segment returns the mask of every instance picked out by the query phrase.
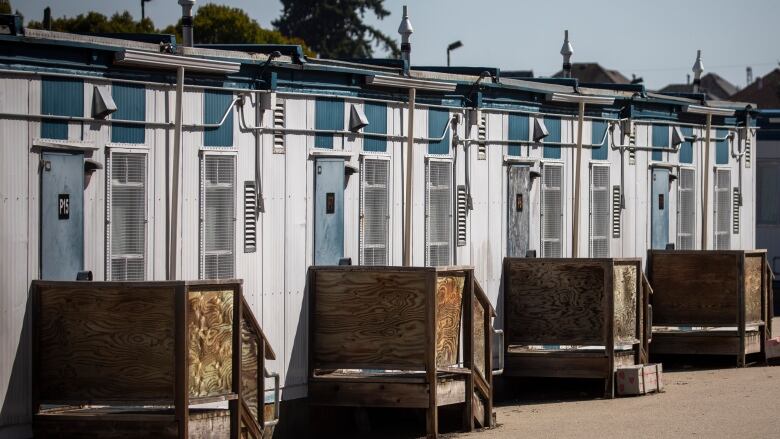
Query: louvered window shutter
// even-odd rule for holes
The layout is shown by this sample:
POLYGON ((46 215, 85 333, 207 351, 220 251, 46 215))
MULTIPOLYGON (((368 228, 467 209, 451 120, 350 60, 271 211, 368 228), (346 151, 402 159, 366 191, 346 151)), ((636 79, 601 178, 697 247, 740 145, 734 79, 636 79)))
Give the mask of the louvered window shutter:
POLYGON ((563 170, 562 166, 556 165, 545 165, 542 169, 542 188, 541 213, 542 257, 561 257, 562 251, 562 194, 563 170))
POLYGON ((225 155, 205 154, 202 159, 201 194, 201 278, 207 279, 233 278, 235 273, 235 156, 225 155))
POLYGON ((452 227, 452 164, 448 161, 428 160, 426 168, 426 194, 425 217, 426 259, 424 263, 428 266, 443 266, 450 265, 451 257, 452 227))
POLYGON ((678 189, 678 208, 677 231, 677 248, 680 250, 691 250, 695 249, 695 228, 696 220, 695 216, 696 210, 695 183, 695 170, 691 169, 682 168, 679 170, 678 189))
POLYGON ((609 240, 611 211, 609 178, 610 168, 607 166, 591 166, 590 199, 589 253, 590 257, 599 258, 604 258, 609 257, 609 240))
POLYGON ((714 217, 715 247, 716 250, 726 250, 730 249, 731 218, 732 214, 730 181, 730 170, 722 169, 716 170, 715 187, 715 213, 714 217))
POLYGON ((146 214, 146 153, 137 153, 111 152, 109 156, 108 173, 110 180, 107 186, 108 211, 106 216, 109 223, 107 229, 109 236, 107 240, 109 258, 107 271, 109 280, 121 281, 130 280, 141 281, 146 279, 146 229, 147 225, 146 214))
POLYGON ((361 265, 388 266, 389 200, 388 180, 389 174, 389 160, 370 158, 365 158, 361 169, 360 204, 360 245, 361 265))

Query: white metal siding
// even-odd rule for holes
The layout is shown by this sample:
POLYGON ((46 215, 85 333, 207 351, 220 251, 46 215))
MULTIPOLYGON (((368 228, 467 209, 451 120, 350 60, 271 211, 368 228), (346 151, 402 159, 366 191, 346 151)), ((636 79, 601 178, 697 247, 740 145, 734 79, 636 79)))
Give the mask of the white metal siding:
POLYGON ((109 179, 107 186, 107 209, 106 216, 109 222, 107 242, 109 256, 106 269, 109 280, 122 281, 128 280, 138 281, 146 279, 147 198, 146 190, 147 174, 147 153, 117 152, 110 152, 107 175, 109 179))
POLYGON ((426 168, 426 199, 425 208, 426 266, 445 266, 451 264, 452 220, 452 166, 450 161, 428 160, 426 168))
POLYGON ((364 158, 361 173, 360 200, 360 265, 388 265, 388 254, 389 212, 388 208, 389 196, 388 186, 389 168, 389 160, 374 158, 364 158))
POLYGON ((730 250, 731 218, 732 211, 730 188, 730 170, 726 169, 716 169, 715 194, 715 201, 714 205, 715 211, 714 218, 715 250, 730 250))
POLYGON ((201 218, 201 278, 206 279, 235 278, 235 157, 230 155, 203 154, 202 163, 202 176, 201 197, 202 201, 201 218))
POLYGON ((610 170, 609 166, 595 166, 591 166, 590 191, 589 251, 590 257, 603 258, 609 257, 609 239, 611 220, 611 210, 609 178, 610 170))
POLYGON ((555 165, 545 164, 542 169, 541 226, 542 248, 542 257, 561 257, 562 253, 562 203, 563 167, 559 165, 555 165))
POLYGON ((695 249, 696 211, 695 169, 680 168, 678 182, 677 221, 677 248, 680 250, 691 250, 695 249))

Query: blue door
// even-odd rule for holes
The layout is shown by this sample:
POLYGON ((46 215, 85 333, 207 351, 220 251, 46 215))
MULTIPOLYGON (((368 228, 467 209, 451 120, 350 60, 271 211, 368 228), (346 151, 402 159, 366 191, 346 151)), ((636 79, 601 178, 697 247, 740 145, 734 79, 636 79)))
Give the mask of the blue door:
POLYGON ((84 237, 83 214, 84 164, 83 152, 42 152, 40 212, 41 241, 41 279, 50 280, 76 280, 77 273, 83 270, 84 237))
POLYGON ((651 209, 651 249, 665 249, 669 239, 669 204, 668 200, 669 192, 669 170, 657 168, 652 170, 652 186, 651 209))
POLYGON ((315 186, 314 219, 315 224, 314 237, 314 265, 337 265, 343 256, 344 244, 344 210, 343 206, 344 192, 344 159, 338 158, 324 158, 315 160, 315 186))

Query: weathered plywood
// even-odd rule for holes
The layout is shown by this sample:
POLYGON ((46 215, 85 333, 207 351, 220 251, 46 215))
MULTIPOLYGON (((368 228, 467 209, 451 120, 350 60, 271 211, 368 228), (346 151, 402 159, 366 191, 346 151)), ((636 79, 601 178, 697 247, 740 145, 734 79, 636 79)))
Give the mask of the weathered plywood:
POLYGON ((311 355, 314 368, 330 365, 374 365, 379 369, 393 367, 424 368, 426 332, 426 282, 433 273, 390 271, 354 271, 318 269, 314 276, 313 311, 311 355))
POLYGON ((56 401, 173 400, 174 376, 174 287, 149 288, 91 287, 91 283, 84 283, 82 287, 40 287, 40 308, 37 321, 40 366, 36 382, 41 402, 56 401))
POLYGON ((484 322, 486 317, 484 309, 479 300, 474 300, 473 304, 474 312, 474 330, 473 339, 474 361, 474 365, 479 374, 485 377, 486 375, 485 329, 484 322))
POLYGON ((762 296, 763 292, 762 281, 762 273, 765 267, 764 255, 746 255, 744 271, 745 279, 745 321, 748 323, 757 322, 762 320, 762 296))
POLYGON ((229 394, 232 390, 232 347, 233 301, 234 293, 232 289, 225 290, 205 290, 189 291, 188 296, 188 324, 189 346, 188 356, 189 374, 189 391, 190 397, 203 397, 229 394))
POLYGON ((507 264, 505 300, 507 342, 525 344, 586 344, 604 345, 605 336, 604 313, 606 311, 604 285, 604 263, 591 261, 562 260, 558 261, 526 259, 510 259, 507 264))
POLYGON ((638 272, 636 264, 616 264, 613 269, 614 318, 615 338, 616 343, 632 343, 639 338, 637 332, 637 302, 638 298, 637 283, 637 278, 638 272))
POLYGON ((258 410, 258 360, 260 357, 260 346, 257 335, 245 319, 242 319, 241 325, 242 351, 241 372, 241 387, 242 397, 249 408, 254 419, 258 420, 259 411, 258 410))
POLYGON ((653 252, 651 258, 650 280, 653 290, 653 325, 660 325, 736 325, 738 320, 738 253, 700 252, 695 253, 683 252, 653 252))
POLYGON ((463 295, 465 276, 441 276, 437 278, 436 291, 437 320, 436 325, 436 367, 445 367, 457 364, 461 321, 462 316, 464 299, 463 295))

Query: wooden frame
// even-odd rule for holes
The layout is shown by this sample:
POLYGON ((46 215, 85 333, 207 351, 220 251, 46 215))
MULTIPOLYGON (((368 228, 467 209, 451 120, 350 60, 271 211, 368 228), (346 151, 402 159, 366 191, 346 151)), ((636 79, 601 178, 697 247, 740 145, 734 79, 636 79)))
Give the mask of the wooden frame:
POLYGON ((216 437, 238 438, 243 428, 249 431, 249 437, 261 438, 265 426, 261 401, 251 412, 244 396, 245 389, 250 389, 256 397, 262 398, 264 381, 262 373, 249 377, 243 375, 242 361, 253 361, 262 372, 265 358, 273 358, 274 354, 243 298, 241 280, 210 280, 206 281, 122 282, 72 282, 34 281, 32 285, 33 303, 33 380, 35 387, 33 398, 34 427, 36 434, 79 437, 85 434, 141 434, 150 436, 183 438, 202 435, 206 429, 216 437), (200 409, 191 406, 222 401, 228 402, 228 409, 200 409), (251 353, 247 346, 251 341, 260 346, 251 353))
POLYGON ((505 357, 504 375, 523 377, 598 378, 604 380, 604 396, 614 398, 614 371, 619 366, 646 363, 646 338, 649 315, 646 294, 642 281, 641 259, 504 258, 505 357), (557 348, 540 348, 551 345, 557 348), (561 345, 571 347, 562 350, 561 345))
POLYGON ((737 359, 737 367, 746 366, 746 354, 765 352, 765 342, 770 337, 772 315, 768 267, 765 250, 735 251, 710 250, 704 251, 667 251, 653 250, 649 252, 648 269, 650 282, 654 291, 653 298, 654 320, 652 354, 734 355, 737 359))
POLYGON ((477 372, 475 366, 475 326, 479 326, 484 337, 478 345, 483 358, 489 352, 492 329, 490 321, 494 312, 486 300, 475 295, 473 267, 389 267, 343 266, 339 267, 311 267, 309 273, 309 403, 315 405, 366 407, 394 407, 426 409, 426 428, 429 436, 434 437, 438 434, 438 407, 453 404, 463 404, 463 427, 467 432, 473 429, 475 420, 482 426, 492 426, 492 381, 489 370, 491 360, 481 361, 482 373, 477 372), (474 311, 482 314, 482 321, 474 322, 474 311))

